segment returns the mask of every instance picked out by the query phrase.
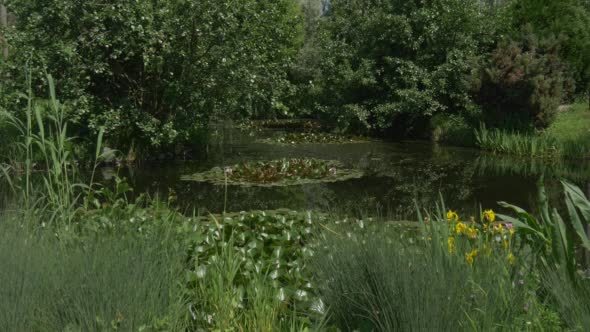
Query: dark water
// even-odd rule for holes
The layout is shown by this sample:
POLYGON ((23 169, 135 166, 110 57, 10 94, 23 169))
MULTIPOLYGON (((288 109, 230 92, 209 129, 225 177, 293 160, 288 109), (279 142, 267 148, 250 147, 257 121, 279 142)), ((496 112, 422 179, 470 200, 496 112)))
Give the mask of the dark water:
MULTIPOLYGON (((565 177, 582 186, 584 191, 590 190, 590 163, 561 164, 533 163, 517 159, 484 154, 472 149, 445 147, 425 142, 410 142, 396 143, 376 142, 352 144, 310 144, 290 146, 257 143, 255 139, 267 137, 271 132, 250 133, 226 129, 213 132, 208 148, 194 161, 156 162, 137 167, 119 170, 119 175, 126 176, 137 192, 158 193, 165 198, 172 189, 178 198, 178 204, 184 211, 217 212, 223 211, 225 187, 205 183, 181 181, 180 176, 207 170, 215 166, 227 166, 244 161, 297 157, 309 157, 341 161, 345 165, 363 169, 366 174, 364 178, 334 183, 267 188, 228 186, 227 211, 286 208, 297 209, 313 209, 358 215, 384 216, 390 218, 411 218, 415 212, 414 198, 421 206, 430 207, 443 196, 448 207, 474 214, 480 208, 497 208, 497 201, 506 201, 534 211, 537 193, 537 181, 543 175, 545 185, 553 200, 560 201, 559 179, 565 177)), ((107 167, 100 172, 106 180, 116 171, 107 167)))

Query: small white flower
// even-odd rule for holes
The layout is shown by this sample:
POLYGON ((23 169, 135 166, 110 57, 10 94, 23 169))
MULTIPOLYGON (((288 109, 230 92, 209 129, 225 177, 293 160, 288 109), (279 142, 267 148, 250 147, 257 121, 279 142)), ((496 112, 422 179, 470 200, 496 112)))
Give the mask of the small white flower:
POLYGON ((225 167, 224 171, 225 175, 230 176, 233 174, 233 169, 230 167, 225 167))

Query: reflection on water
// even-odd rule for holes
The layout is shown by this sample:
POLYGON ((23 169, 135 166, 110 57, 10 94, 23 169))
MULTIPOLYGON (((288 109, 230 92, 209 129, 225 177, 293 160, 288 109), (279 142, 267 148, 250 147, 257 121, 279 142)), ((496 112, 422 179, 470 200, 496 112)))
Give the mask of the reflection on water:
MULTIPOLYGON (((228 191, 228 211, 283 208, 302 209, 315 209, 373 215, 380 214, 399 218, 410 217, 414 212, 414 198, 423 206, 429 206, 439 199, 439 192, 444 196, 447 206, 476 213, 480 206, 497 208, 496 201, 507 201, 526 208, 533 208, 536 198, 536 180, 544 174, 547 188, 556 198, 559 194, 558 177, 566 177, 585 187, 590 179, 590 163, 562 164, 548 164, 540 162, 527 162, 517 159, 482 154, 477 150, 436 146, 426 142, 387 143, 383 142, 372 142, 353 144, 300 145, 291 146, 256 143, 255 140, 269 134, 261 132, 251 134, 235 130, 215 131, 210 143, 198 160, 187 162, 165 162, 121 170, 121 175, 127 176, 137 192, 148 191, 165 195, 170 188, 175 191, 182 209, 218 212, 224 208, 224 187, 210 184, 180 181, 180 176, 207 170, 215 166, 225 166, 244 161, 299 157, 309 157, 340 161, 348 166, 365 170, 366 177, 342 182, 271 188, 229 186, 228 191)), ((113 178, 113 169, 103 171, 104 179, 113 178)))

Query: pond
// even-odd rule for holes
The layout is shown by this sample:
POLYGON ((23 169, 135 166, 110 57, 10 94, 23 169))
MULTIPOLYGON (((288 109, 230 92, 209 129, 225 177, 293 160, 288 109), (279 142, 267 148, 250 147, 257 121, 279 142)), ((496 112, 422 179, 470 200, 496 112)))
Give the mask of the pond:
MULTIPOLYGON (((528 209, 534 209, 537 195, 537 181, 542 175, 550 197, 556 202, 560 201, 559 178, 567 178, 582 186, 584 191, 590 190, 590 162, 581 162, 569 164, 526 161, 510 157, 485 154, 473 149, 440 146, 427 142, 382 142, 376 141, 341 144, 272 144, 261 142, 264 138, 278 134, 280 130, 258 130, 252 131, 228 128, 211 131, 209 143, 194 161, 181 161, 151 162, 138 167, 126 168, 119 171, 134 187, 136 192, 148 192, 165 196, 173 189, 180 208, 188 213, 222 212, 225 204, 227 211, 261 210, 284 208, 300 210, 311 209, 355 215, 380 216, 399 219, 411 218, 415 215, 414 199, 418 201, 420 206, 431 207, 443 197, 447 207, 475 214, 481 208, 497 208, 497 201, 506 201, 528 209), (274 160, 282 158, 313 158, 338 161, 347 167, 362 170, 365 176, 344 181, 273 187, 247 187, 231 185, 227 187, 227 204, 225 199, 226 187, 205 182, 183 181, 182 176, 207 171, 216 166, 223 167, 244 162, 274 160)), ((109 167, 101 170, 103 179, 109 179, 115 171, 109 167)))

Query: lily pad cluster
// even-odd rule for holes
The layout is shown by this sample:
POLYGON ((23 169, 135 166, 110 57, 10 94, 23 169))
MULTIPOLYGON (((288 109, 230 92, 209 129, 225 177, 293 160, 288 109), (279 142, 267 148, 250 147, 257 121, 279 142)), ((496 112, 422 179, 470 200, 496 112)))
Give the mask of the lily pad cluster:
POLYGON ((208 171, 182 177, 182 180, 188 181, 207 182, 219 185, 264 186, 266 187, 296 185, 313 183, 332 182, 342 181, 362 177, 364 173, 360 170, 345 168, 339 161, 330 161, 315 159, 293 158, 268 161, 247 162, 224 168, 216 167, 208 171))
POLYGON ((299 132, 297 133, 287 133, 278 136, 259 140, 260 143, 279 144, 287 145, 304 144, 334 144, 357 143, 363 143, 368 141, 366 138, 354 136, 348 136, 330 133, 318 132, 299 132))
POLYGON ((308 119, 275 119, 273 120, 263 120, 251 121, 243 123, 240 127, 244 128, 277 129, 296 130, 303 131, 320 131, 323 127, 321 123, 317 121, 308 119))
POLYGON ((195 318, 203 326, 214 327, 215 311, 221 308, 211 308, 201 301, 199 286, 211 279, 217 277, 216 271, 221 261, 230 257, 234 261, 241 262, 231 283, 225 286, 225 293, 231 293, 233 298, 232 305, 243 309, 252 305, 249 301, 257 292, 252 286, 262 275, 274 291, 274 295, 285 305, 310 314, 316 313, 320 317, 325 314, 326 309, 321 301, 311 266, 313 259, 319 254, 329 254, 323 240, 325 231, 353 240, 365 233, 364 239, 390 229, 399 229, 404 226, 376 223, 371 220, 344 219, 334 222, 327 214, 308 212, 300 212, 283 209, 278 210, 243 212, 209 216, 191 220, 185 223, 182 233, 190 235, 186 288, 189 301, 195 304, 195 318))
POLYGON ((307 267, 307 260, 315 254, 312 246, 308 246, 313 239, 315 226, 326 222, 325 217, 316 214, 281 210, 262 212, 244 212, 216 217, 209 216, 206 226, 201 226, 193 238, 190 257, 193 275, 188 279, 196 282, 200 279, 207 278, 209 268, 219 257, 219 248, 230 246, 235 258, 242 263, 234 286, 245 288, 259 274, 267 275, 280 296, 286 302, 306 303, 313 300, 313 290, 310 273, 307 267))

